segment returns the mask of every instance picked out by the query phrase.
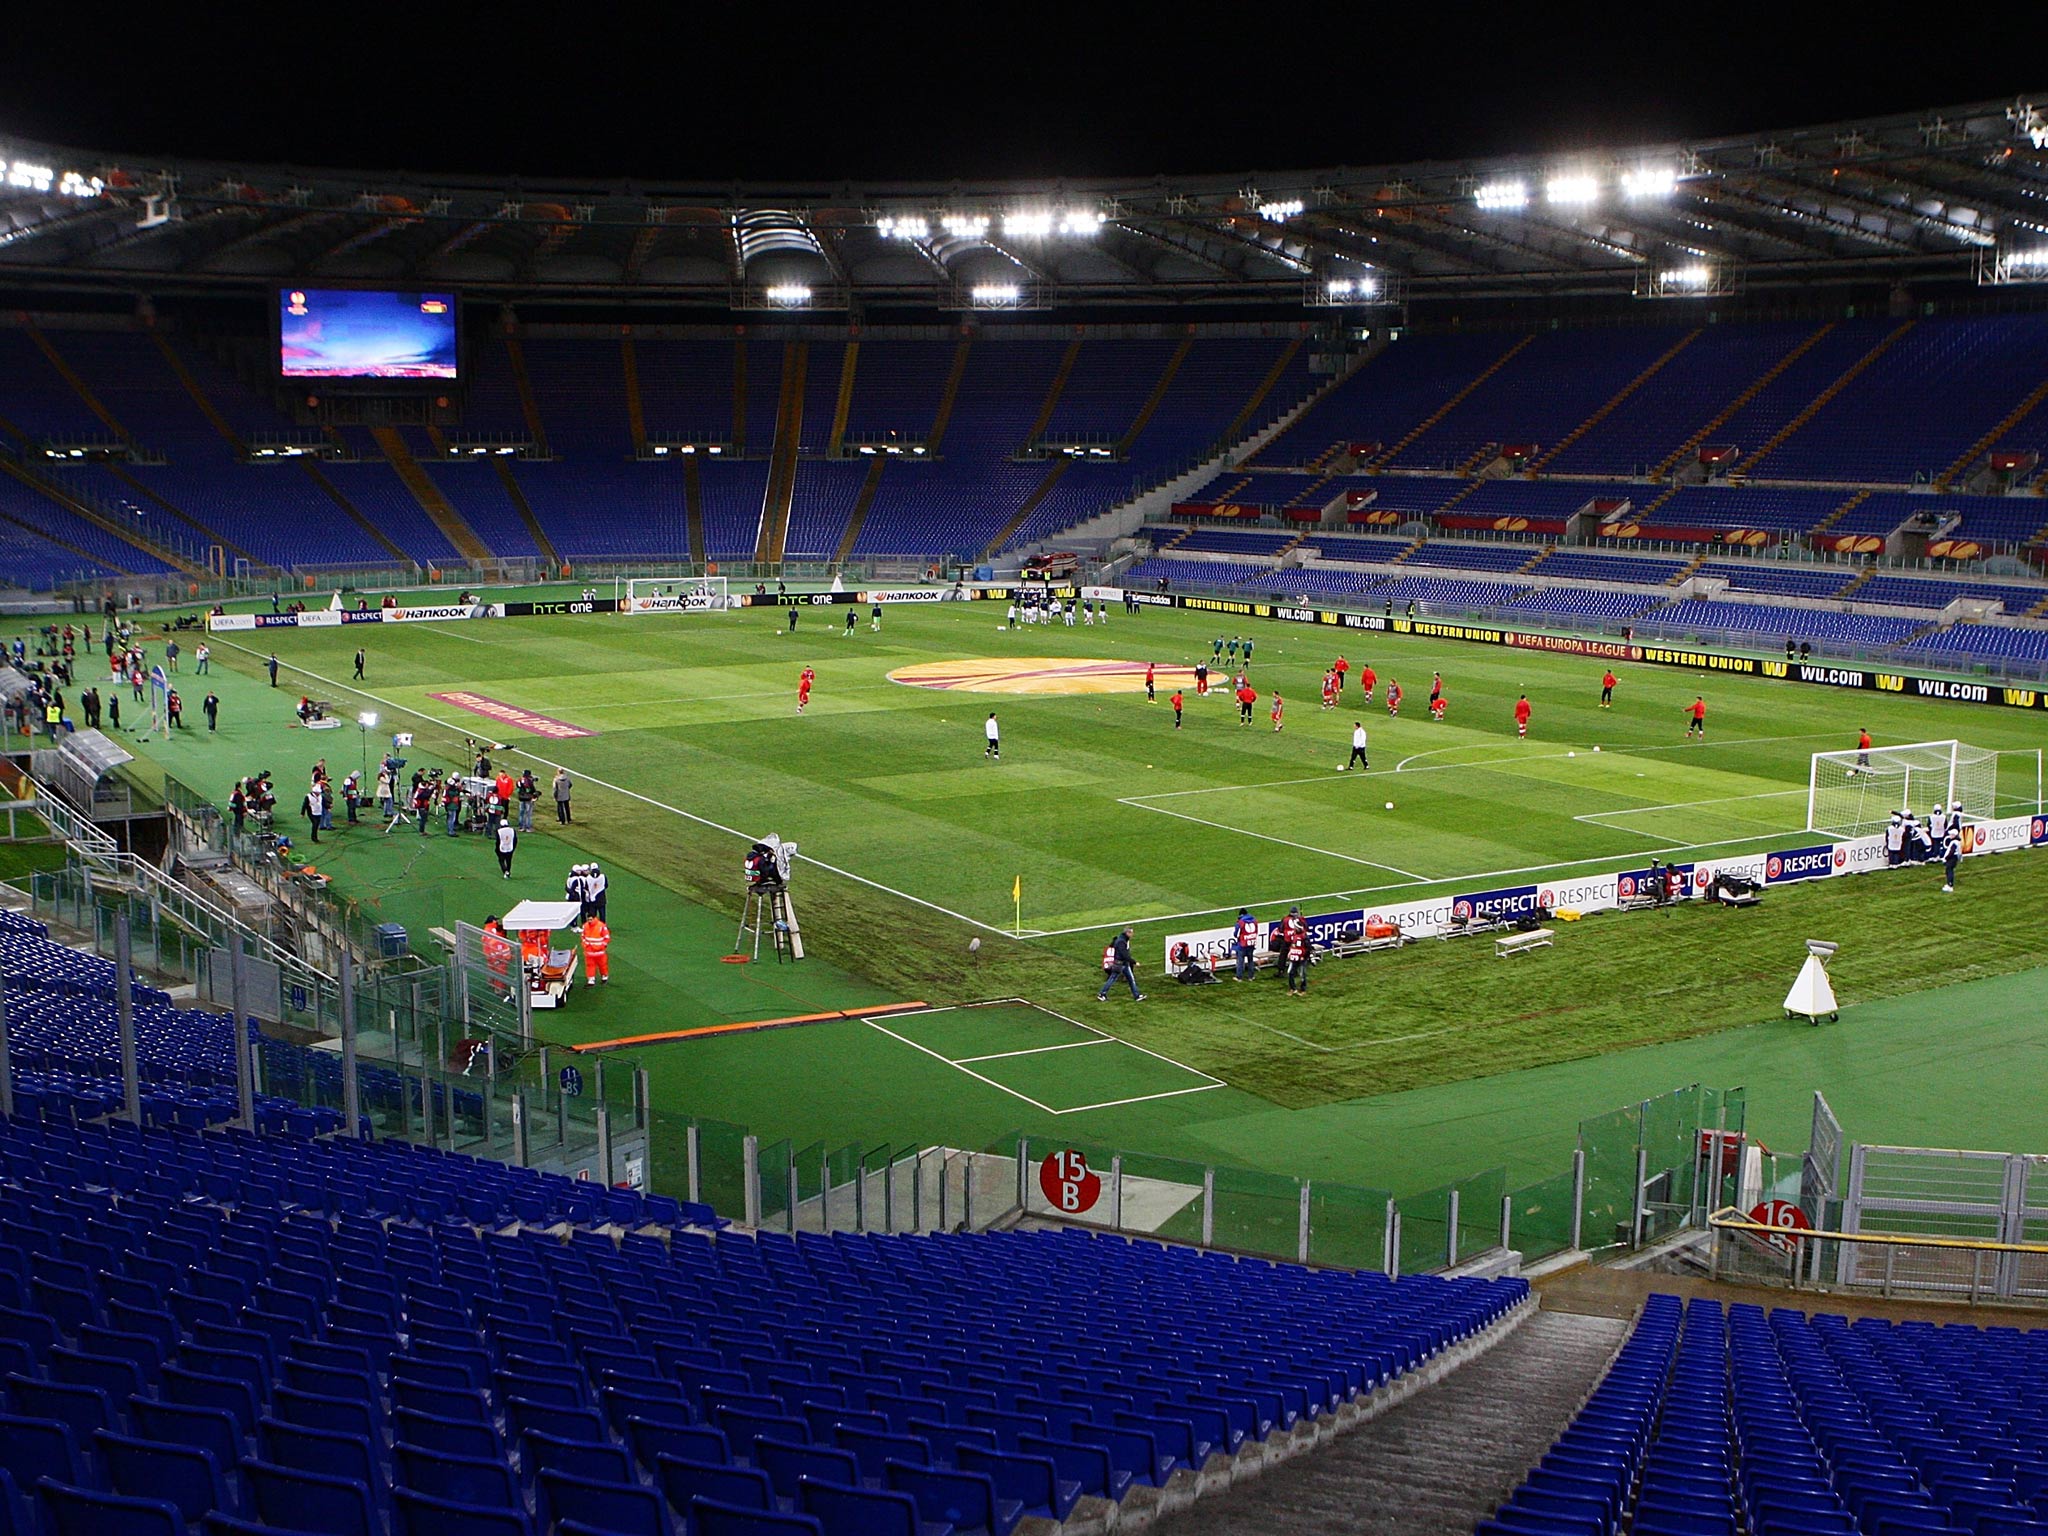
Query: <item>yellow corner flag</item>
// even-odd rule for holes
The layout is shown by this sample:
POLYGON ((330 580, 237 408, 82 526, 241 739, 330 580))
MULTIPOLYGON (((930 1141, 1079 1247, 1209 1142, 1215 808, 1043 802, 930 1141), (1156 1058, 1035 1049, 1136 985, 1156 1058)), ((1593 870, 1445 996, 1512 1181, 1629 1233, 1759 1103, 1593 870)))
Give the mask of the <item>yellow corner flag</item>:
POLYGON ((1013 881, 1013 902, 1015 906, 1015 929, 1021 935, 1021 872, 1013 881))

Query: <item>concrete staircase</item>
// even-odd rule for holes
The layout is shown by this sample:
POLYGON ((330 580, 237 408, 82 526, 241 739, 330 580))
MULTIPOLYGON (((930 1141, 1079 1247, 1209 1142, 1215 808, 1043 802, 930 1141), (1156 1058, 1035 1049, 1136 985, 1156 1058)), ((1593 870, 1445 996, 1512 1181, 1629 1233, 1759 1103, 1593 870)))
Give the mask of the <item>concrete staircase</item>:
POLYGON ((1133 447, 1157 411, 1194 344, 1193 337, 1185 337, 1179 344, 1168 360, 1149 395, 1117 444, 1116 451, 1119 457, 1127 457, 1133 447))
POLYGON ((501 457, 494 456, 490 459, 508 499, 514 507, 543 561, 552 568, 563 565, 558 552, 530 504, 514 473, 510 462, 501 457))
POLYGON ((1694 576, 1708 561, 1709 556, 1706 552, 1694 557, 1683 567, 1663 584, 1670 587, 1679 587, 1694 576))
POLYGON ((419 464, 397 428, 380 426, 370 428, 373 439, 413 498, 463 559, 477 563, 495 558, 471 526, 419 464))
POLYGON ((784 557, 804 415, 809 343, 799 340, 784 344, 780 394, 770 470, 757 537, 756 562, 779 563, 784 557))
POLYGON ((1792 418, 1743 461, 1733 475, 1738 480, 1752 476, 1761 462, 1809 421, 1909 331, 1916 322, 1909 319, 1893 329, 1839 375, 1792 418))
POLYGON ((1535 340, 1534 332, 1524 335, 1432 412, 1413 427, 1401 438, 1375 458, 1374 466, 1383 466, 1390 463, 1461 404, 1517 355, 1535 340))
POLYGON ((1808 532, 1813 536, 1818 536, 1826 533, 1875 493, 1873 488, 1866 487, 1853 494, 1812 528, 1808 532))
POLYGON ((504 337, 522 415, 533 443, 543 458, 552 457, 536 397, 525 362, 520 337, 515 332, 507 332, 504 337))
POLYGON ((1682 352, 1705 331, 1701 328, 1687 333, 1550 448, 1539 456, 1529 468, 1539 472, 1559 455, 1579 440, 1622 404, 1626 399, 1682 352))
POLYGON ((1652 479, 1663 479, 1687 455, 1695 452, 1763 390, 1831 331, 1836 322, 1828 322, 1809 334, 1748 385, 1705 424, 1688 437, 1681 445, 1657 465, 1652 472, 1652 479))
POLYGON ((1539 1311, 1525 1318, 1487 1351, 1456 1366, 1448 1374, 1308 1453, 1270 1467, 1255 1479, 1161 1519, 1153 1528, 1166 1536, 1357 1536, 1465 1536, 1511 1494, 1596 1387, 1627 1333, 1627 1323, 1612 1319, 1539 1311))
POLYGON ((1220 441, 1234 442, 1247 431, 1263 404, 1305 344, 1302 338, 1297 337, 1291 341, 1266 374, 1244 405, 1220 435, 1220 441))
POLYGON ((1989 452, 1999 439, 2035 410, 2048 396, 2048 378, 2043 379, 2002 419, 1981 437, 1952 464, 1933 481, 1933 490, 1938 494, 1946 491, 1954 481, 1973 465, 1978 458, 1989 452))
POLYGON ((637 354, 632 336, 629 331, 621 336, 621 360, 630 435, 635 456, 644 459, 648 454, 648 450, 643 399, 640 387, 637 354))

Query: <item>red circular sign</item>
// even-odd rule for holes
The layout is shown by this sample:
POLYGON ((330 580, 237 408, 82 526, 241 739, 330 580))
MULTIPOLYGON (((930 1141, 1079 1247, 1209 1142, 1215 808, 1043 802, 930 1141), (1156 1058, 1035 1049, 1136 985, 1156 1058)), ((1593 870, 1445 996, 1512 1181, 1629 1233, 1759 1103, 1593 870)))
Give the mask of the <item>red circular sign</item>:
POLYGON ((1039 1172, 1040 1187, 1051 1209, 1059 1214, 1078 1215, 1091 1210, 1100 1198, 1102 1186, 1100 1176, 1090 1169, 1083 1152, 1067 1149, 1051 1154, 1042 1160, 1039 1172))
MULTIPOLYGON (((1801 1208, 1795 1203, 1777 1199, 1762 1201, 1750 1211, 1748 1219, 1756 1224, 1788 1231, 1813 1231, 1811 1223, 1801 1208)), ((1792 1252, 1797 1245, 1790 1238, 1765 1238, 1764 1242, 1785 1252, 1792 1252)))

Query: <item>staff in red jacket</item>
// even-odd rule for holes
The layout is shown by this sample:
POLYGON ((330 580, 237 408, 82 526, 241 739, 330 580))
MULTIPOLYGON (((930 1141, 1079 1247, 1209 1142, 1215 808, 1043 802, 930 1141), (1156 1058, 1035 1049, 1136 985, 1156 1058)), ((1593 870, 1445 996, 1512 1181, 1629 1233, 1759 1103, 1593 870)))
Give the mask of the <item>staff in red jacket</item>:
POLYGON ((1517 727, 1518 737, 1526 737, 1531 709, 1526 693, 1519 697, 1514 709, 1514 717, 1517 727))

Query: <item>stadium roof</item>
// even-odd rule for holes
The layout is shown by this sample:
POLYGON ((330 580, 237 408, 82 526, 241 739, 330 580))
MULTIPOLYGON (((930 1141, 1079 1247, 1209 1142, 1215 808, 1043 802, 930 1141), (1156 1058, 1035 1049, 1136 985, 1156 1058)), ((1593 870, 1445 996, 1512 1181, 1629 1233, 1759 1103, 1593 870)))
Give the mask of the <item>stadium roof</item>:
POLYGON ((1171 303, 1381 304, 1434 294, 1615 293, 1678 297, 1805 282, 1932 278, 1994 282, 2048 280, 2048 91, 2041 96, 1735 138, 1554 156, 1126 180, 961 183, 664 185, 321 170, 254 163, 122 159, 0 141, 0 271, 24 285, 160 292, 309 283, 443 286, 490 297, 643 298, 744 310, 1007 309, 1171 303))

